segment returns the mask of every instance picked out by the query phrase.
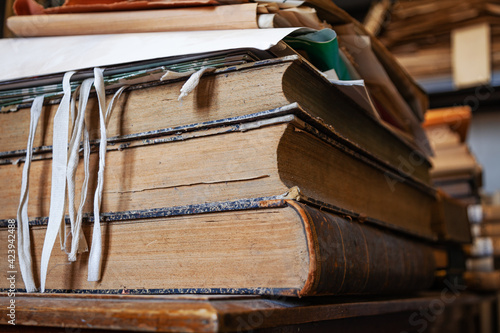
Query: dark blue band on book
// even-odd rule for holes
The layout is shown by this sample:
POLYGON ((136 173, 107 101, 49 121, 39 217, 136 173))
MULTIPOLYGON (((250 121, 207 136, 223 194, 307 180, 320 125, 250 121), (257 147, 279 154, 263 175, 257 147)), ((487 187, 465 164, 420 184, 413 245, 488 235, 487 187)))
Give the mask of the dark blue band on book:
MULTIPOLYGON (((73 289, 46 289, 44 293, 49 294, 72 294, 95 295, 153 295, 192 294, 221 294, 244 295, 275 295, 294 296, 298 295, 299 290, 292 288, 260 288, 255 288, 171 288, 161 289, 157 288, 153 289, 73 289)), ((26 289, 16 289, 15 293, 25 293, 26 289)), ((0 293, 13 292, 9 289, 0 289, 0 293)))
MULTIPOLYGON (((100 215, 101 222, 110 222, 145 219, 174 216, 198 214, 240 210, 252 209, 285 207, 286 204, 281 195, 279 196, 254 198, 248 199, 242 199, 231 201, 200 204, 181 206, 129 211, 104 213, 100 215)), ((47 225, 48 221, 48 217, 37 217, 29 221, 29 225, 36 226, 47 225)), ((92 213, 84 214, 83 221, 88 222, 93 222, 94 218, 92 213)), ((7 227, 14 219, 4 219, 0 221, 0 227, 7 227)), ((70 223, 68 215, 65 219, 66 224, 70 223)))

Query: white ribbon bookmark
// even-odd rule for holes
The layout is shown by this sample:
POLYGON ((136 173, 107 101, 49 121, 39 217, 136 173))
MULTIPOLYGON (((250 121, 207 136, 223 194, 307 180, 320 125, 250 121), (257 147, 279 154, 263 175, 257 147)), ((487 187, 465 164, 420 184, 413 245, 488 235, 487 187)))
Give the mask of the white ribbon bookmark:
POLYGON ((52 173, 52 178, 49 217, 45 239, 42 251, 41 264, 41 291, 45 292, 45 286, 48 266, 51 253, 58 233, 64 221, 64 212, 66 197, 66 180, 67 158, 68 134, 69 113, 71 97, 71 89, 70 82, 71 76, 76 72, 68 72, 64 75, 63 82, 63 90, 64 94, 54 118, 53 134, 52 173))
POLYGON ((17 213, 17 224, 18 248, 19 264, 25 287, 27 292, 32 292, 36 291, 36 287, 33 276, 30 241, 28 212, 29 190, 29 177, 32 154, 33 144, 37 126, 43 105, 44 95, 35 98, 32 104, 30 115, 30 125, 25 162, 22 175, 20 202, 17 213))
MULTIPOLYGON (((100 124, 99 165, 97 180, 97 186, 94 198, 94 221, 91 252, 89 256, 88 281, 96 281, 100 280, 102 247, 100 220, 100 207, 102 200, 107 139, 106 128, 117 100, 128 86, 121 87, 115 94, 106 109, 106 100, 103 69, 94 68, 94 78, 84 80, 71 98, 70 79, 75 72, 69 72, 64 75, 63 82, 63 95, 58 109, 54 117, 52 157, 52 176, 49 219, 41 256, 41 292, 45 291, 48 267, 50 258, 58 233, 61 237, 61 249, 67 250, 64 217, 66 199, 68 199, 72 239, 70 253, 67 252, 69 261, 76 261, 77 253, 87 250, 87 243, 82 231, 83 208, 87 197, 89 179, 90 151, 89 133, 85 121, 85 114, 92 85, 94 84, 98 100, 100 124), (82 184, 79 207, 75 212, 76 204, 76 172, 79 161, 80 141, 83 135, 83 146, 84 179, 82 184), (76 97, 79 93, 78 110, 76 110, 76 97), (68 135, 71 130, 71 137, 68 144, 68 135), (71 115, 71 129, 69 127, 71 115), (68 192, 66 197, 66 187, 68 192)), ((43 96, 36 97, 32 105, 29 137, 21 188, 20 204, 18 210, 18 247, 20 267, 23 279, 28 292, 36 291, 32 268, 27 207, 29 194, 29 172, 32 156, 33 143, 36 129, 43 105, 43 96)))
MULTIPOLYGON (((81 196, 80 204, 78 209, 77 216, 75 224, 76 235, 73 235, 75 244, 74 246, 78 252, 88 252, 88 247, 87 242, 83 233, 81 225, 83 216, 83 209, 86 201, 88 190, 89 173, 90 165, 90 138, 87 126, 84 121, 83 136, 83 148, 84 156, 83 154, 85 176, 84 181, 82 185, 81 196), (82 235, 79 238, 78 234, 82 235)), ((72 245, 72 251, 73 249, 73 243, 72 245)))
POLYGON ((100 120, 100 133, 99 156, 99 164, 97 186, 94 197, 94 222, 92 238, 92 243, 89 257, 88 272, 88 281, 98 281, 100 278, 101 269, 102 247, 100 220, 100 207, 102 200, 102 195, 104 179, 105 157, 106 155, 107 141, 106 127, 110 116, 115 105, 115 100, 119 98, 126 86, 120 88, 115 94, 108 106, 105 112, 106 105, 105 86, 104 87, 103 69, 94 68, 94 84, 98 99, 100 120))
POLYGON ((178 96, 178 101, 180 101, 195 89, 198 85, 202 76, 207 72, 212 72, 216 70, 216 68, 214 67, 202 67, 201 69, 191 75, 190 77, 184 84, 181 88, 179 98, 178 96))
POLYGON ((71 229, 72 239, 71 250, 68 254, 68 261, 76 261, 76 256, 77 252, 82 252, 86 250, 87 244, 81 229, 83 212, 83 207, 87 196, 89 173, 89 169, 90 149, 88 132, 85 126, 85 112, 87 105, 90 92, 94 79, 90 78, 83 81, 81 85, 74 95, 71 104, 71 111, 73 123, 72 135, 69 144, 69 155, 67 169, 68 203, 69 207, 68 211, 71 224, 71 229), (84 163, 84 179, 81 190, 80 203, 76 218, 75 215, 75 182, 76 172, 79 161, 79 154, 80 140, 83 133, 84 163), (78 109, 75 113, 75 100, 77 91, 80 92, 78 109))

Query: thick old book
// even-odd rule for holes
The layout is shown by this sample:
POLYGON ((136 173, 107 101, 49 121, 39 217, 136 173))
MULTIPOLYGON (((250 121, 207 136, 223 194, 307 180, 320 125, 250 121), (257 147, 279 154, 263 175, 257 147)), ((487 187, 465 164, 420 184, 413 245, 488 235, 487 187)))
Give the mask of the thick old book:
POLYGON ((299 6, 295 6, 281 10, 277 4, 253 3, 229 4, 220 6, 204 3, 191 3, 189 7, 184 6, 179 2, 176 6, 171 2, 173 8, 165 9, 157 9, 86 12, 69 13, 12 16, 7 21, 7 27, 19 37, 33 37, 83 35, 180 31, 223 30, 292 27, 306 27, 316 29, 331 27, 317 18, 314 8, 299 6))
POLYGON ((257 3, 248 3, 246 4, 219 6, 208 6, 150 10, 104 12, 92 13, 49 14, 12 16, 7 21, 7 27, 19 37, 32 37, 104 34, 176 31, 218 30, 241 29, 258 29, 257 8, 257 3))
MULTIPOLYGON (((429 245, 412 240, 290 200, 244 201, 185 207, 163 211, 168 217, 158 217, 158 212, 145 211, 136 215, 114 216, 124 220, 103 223, 103 234, 106 239, 101 282, 91 283, 86 281, 86 259, 72 264, 67 263, 64 251, 54 250, 49 269, 47 291, 54 292, 141 294, 176 293, 249 293, 298 296, 333 294, 375 294, 422 290, 428 288, 434 280, 435 262, 433 250, 429 245)), ((34 262, 40 258, 46 225, 32 225, 34 262)), ((0 264, 2 274, 0 289, 9 289, 5 274, 9 270, 5 259, 0 264)), ((0 239, 6 244, 10 228, 3 226, 0 230, 0 239)), ((85 223, 84 232, 89 233, 92 223, 85 223)), ((24 289, 19 278, 15 288, 24 289)))
MULTIPOLYGON (((133 211, 148 208, 160 208, 249 198, 286 196, 328 206, 345 214, 362 217, 369 221, 428 238, 434 239, 432 208, 435 201, 435 191, 424 184, 400 177, 397 173, 383 168, 372 160, 339 143, 332 131, 317 121, 313 127, 292 114, 301 111, 295 103, 283 109, 290 114, 275 118, 249 121, 229 125, 149 139, 139 139, 121 144, 108 145, 101 212, 133 211)), ((50 178, 42 176, 50 172, 52 163, 50 156, 40 155, 49 159, 34 160, 31 165, 29 217, 44 217, 49 216, 50 178)), ((12 163, 0 166, 0 178, 5 185, 0 194, 0 200, 4 203, 0 210, 0 217, 6 219, 15 218, 22 169, 12 163)), ((90 174, 95 175, 99 154, 90 154, 90 174)), ((76 183, 80 183, 83 178, 83 163, 79 164, 76 175, 76 183)), ((95 187, 95 176, 90 177, 90 184, 95 187)), ((86 211, 91 211, 91 202, 87 202, 86 211)))
MULTIPOLYGON (((295 56, 262 60, 236 66, 220 68, 204 75, 195 91, 183 98, 182 102, 178 102, 179 92, 186 79, 163 82, 157 81, 132 85, 124 93, 111 117, 108 127, 108 136, 112 140, 119 141, 142 134, 151 136, 197 126, 196 124, 221 121, 229 118, 250 116, 265 110, 271 110, 296 102, 311 116, 321 118, 345 145, 363 155, 375 158, 383 165, 406 178, 412 178, 427 185, 431 184, 429 173, 430 163, 415 147, 386 127, 380 121, 344 94, 302 59, 295 56)), ((9 140, 0 141, 0 155, 23 155, 29 126, 29 105, 20 104, 15 112, 0 113, 0 130, 9 140)), ((42 112, 43 127, 38 129, 34 142, 35 151, 44 151, 43 146, 49 146, 52 142, 52 119, 58 107, 57 99, 49 101, 42 112)), ((90 98, 87 114, 87 123, 96 124, 98 120, 98 109, 96 98, 90 98)), ((92 132, 90 140, 98 138, 98 132, 92 132)))
POLYGON ((435 222, 434 225, 436 232, 441 240, 462 243, 470 243, 472 240, 469 220, 468 215, 467 205, 457 200, 450 197, 443 191, 438 191, 436 198, 437 198, 435 209, 433 214, 435 218, 435 222))

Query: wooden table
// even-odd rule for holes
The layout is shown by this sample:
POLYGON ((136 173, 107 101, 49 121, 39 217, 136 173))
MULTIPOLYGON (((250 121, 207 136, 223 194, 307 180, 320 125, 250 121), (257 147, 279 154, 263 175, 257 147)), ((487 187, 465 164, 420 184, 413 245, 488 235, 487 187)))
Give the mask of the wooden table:
MULTIPOLYGON (((347 329, 351 332, 361 331, 394 332, 411 332, 430 327, 441 321, 454 330, 449 324, 457 314, 455 309, 469 307, 465 312, 472 313, 470 307, 495 301, 494 296, 444 290, 442 291, 397 298, 363 297, 319 297, 302 299, 277 297, 206 295, 146 295, 85 295, 63 294, 16 294, 15 299, 16 326, 9 325, 8 308, 10 298, 5 294, 0 294, 0 326, 0 332, 83 332, 90 328, 94 332, 103 332, 109 330, 124 330, 154 332, 223 332, 252 330, 256 332, 330 332, 334 329, 347 329)), ((468 323, 460 322, 455 323, 462 330, 473 323, 470 319, 468 323)))

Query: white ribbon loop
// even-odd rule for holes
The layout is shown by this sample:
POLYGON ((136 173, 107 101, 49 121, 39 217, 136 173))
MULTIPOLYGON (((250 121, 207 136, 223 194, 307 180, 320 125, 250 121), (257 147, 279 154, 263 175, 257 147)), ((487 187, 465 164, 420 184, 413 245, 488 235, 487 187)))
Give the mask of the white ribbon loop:
POLYGON ((27 292, 32 292, 36 291, 36 287, 33 276, 32 263, 30 240, 28 213, 29 189, 29 177, 33 146, 34 139, 38 122, 42 111, 44 97, 43 95, 35 98, 32 104, 30 115, 30 125, 25 162, 22 175, 22 182, 21 187, 20 202, 17 213, 17 227, 19 264, 24 284, 27 292))
POLYGON ((82 212, 87 195, 89 174, 89 154, 88 131, 85 136, 86 129, 85 124, 85 113, 91 88, 94 80, 91 78, 83 81, 79 89, 80 93, 78 111, 74 113, 75 97, 74 95, 71 105, 73 119, 73 129, 69 145, 69 155, 67 167, 68 201, 69 206, 68 211, 71 224, 71 229, 72 239, 71 250, 68 256, 68 261, 76 261, 76 255, 80 248, 80 240, 82 243, 82 250, 87 247, 86 241, 82 232, 81 233, 82 212), (80 197, 82 199, 75 219, 75 182, 76 172, 79 161, 79 154, 80 140, 83 134, 84 138, 83 143, 84 150, 84 172, 85 174, 80 197))
MULTIPOLYGON (((94 79, 86 79, 76 90, 71 99, 70 79, 75 72, 69 72, 64 75, 63 82, 63 95, 58 109, 54 117, 52 157, 52 176, 49 217, 41 258, 41 292, 45 291, 48 267, 50 258, 58 233, 61 239, 61 248, 66 251, 66 238, 64 218, 66 197, 68 200, 68 210, 72 233, 71 251, 67 252, 69 261, 76 261, 77 253, 87 250, 87 243, 82 231, 83 208, 87 197, 90 170, 90 143, 89 134, 85 121, 85 114, 92 85, 94 84, 98 100, 100 124, 99 165, 93 209, 94 219, 92 245, 89 257, 88 281, 96 281, 100 280, 101 266, 102 246, 100 222, 100 207, 102 200, 107 139, 106 128, 117 101, 127 86, 122 87, 115 93, 106 110, 106 100, 103 69, 94 68, 94 79), (80 143, 83 135, 83 146, 84 178, 81 190, 80 203, 76 212, 76 171, 79 163, 80 143), (76 97, 79 93, 78 110, 76 110, 76 97), (71 137, 68 144, 68 135, 71 130, 71 137)), ((19 260, 23 279, 28 292, 36 291, 32 268, 27 207, 29 194, 29 172, 32 155, 34 136, 43 105, 43 95, 34 100, 31 111, 30 129, 27 147, 26 162, 23 171, 20 200, 17 216, 18 220, 18 234, 19 260)))
POLYGON ((66 190, 67 151, 68 141, 69 114, 71 98, 71 89, 70 82, 71 76, 76 72, 69 72, 64 75, 63 82, 63 90, 64 94, 54 118, 53 135, 52 179, 50 200, 49 219, 45 239, 42 251, 41 264, 41 291, 44 292, 45 288, 47 272, 50 256, 59 230, 64 222, 64 211, 66 198, 65 194, 66 190))
POLYGON ((120 97, 126 86, 122 87, 116 92, 108 106, 106 112, 106 100, 103 73, 104 69, 94 68, 94 84, 98 99, 100 120, 100 133, 99 156, 99 164, 97 186, 94 197, 94 222, 92 238, 92 243, 89 257, 88 270, 88 281, 97 281, 100 279, 101 271, 102 247, 102 239, 100 223, 100 207, 102 200, 102 195, 104 180, 104 176, 105 160, 107 144, 107 138, 106 127, 110 116, 115 105, 115 101, 120 97))

